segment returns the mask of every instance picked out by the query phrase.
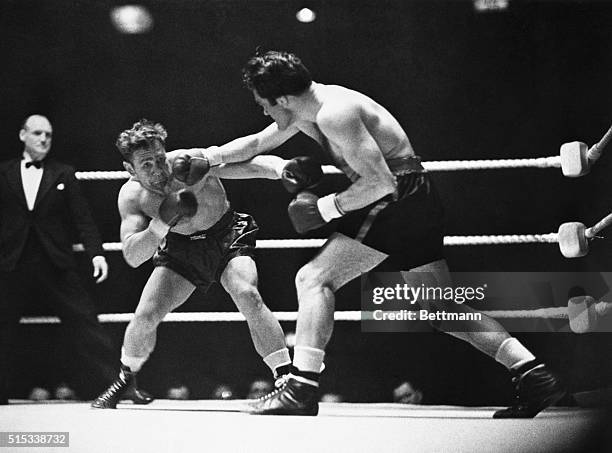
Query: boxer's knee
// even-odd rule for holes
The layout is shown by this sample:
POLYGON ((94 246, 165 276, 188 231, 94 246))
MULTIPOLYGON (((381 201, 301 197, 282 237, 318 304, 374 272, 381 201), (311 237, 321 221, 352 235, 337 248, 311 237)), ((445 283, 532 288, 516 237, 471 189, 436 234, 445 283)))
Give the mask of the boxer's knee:
POLYGON ((231 259, 221 275, 220 283, 229 294, 237 297, 249 299, 254 297, 259 298, 259 294, 257 288, 257 279, 258 281, 257 269, 252 258, 247 256, 242 256, 231 259))
POLYGON ((130 323, 130 328, 145 332, 148 332, 156 329, 157 327, 162 321, 166 314, 167 313, 156 310, 137 310, 134 317, 130 323))
POLYGON ((245 285, 240 285, 236 288, 235 293, 236 297, 241 300, 248 302, 250 306, 259 307, 263 305, 261 297, 258 290, 256 286, 251 284, 243 284, 245 285))
POLYGON ((307 264, 299 269, 295 275, 295 286, 298 292, 303 292, 321 285, 321 280, 311 265, 307 264))
POLYGON ((298 270, 295 279, 296 289, 300 292, 306 292, 314 290, 318 290, 323 287, 328 287, 329 283, 322 272, 314 266, 309 263, 298 270))
POLYGON ((252 313, 256 313, 262 310, 264 306, 261 296, 257 288, 254 284, 247 282, 235 282, 229 285, 228 292, 241 312, 247 317, 252 313))

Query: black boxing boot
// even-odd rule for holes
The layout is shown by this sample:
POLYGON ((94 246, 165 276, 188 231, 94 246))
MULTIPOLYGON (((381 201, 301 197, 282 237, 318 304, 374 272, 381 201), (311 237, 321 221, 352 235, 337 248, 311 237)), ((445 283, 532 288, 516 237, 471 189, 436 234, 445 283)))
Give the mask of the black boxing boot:
POLYGON ((259 399, 252 404, 250 413, 260 415, 296 415, 317 416, 319 407, 318 402, 318 388, 313 381, 289 374, 286 380, 276 389, 270 393, 259 399))
POLYGON ((95 399, 91 406, 92 408, 105 409, 114 409, 120 400, 131 400, 135 404, 149 404, 155 399, 149 394, 137 388, 136 373, 131 371, 129 367, 121 364, 119 376, 108 388, 108 389, 95 399))
POLYGON ((137 383, 135 378, 131 386, 128 390, 127 390, 122 399, 127 400, 131 400, 134 404, 141 405, 145 405, 149 404, 154 401, 153 396, 147 392, 137 387, 137 383))
POLYGON ((566 391, 559 381, 557 377, 550 372, 545 365, 534 360, 527 363, 515 370, 511 370, 513 376, 512 381, 515 385, 516 393, 516 401, 512 406, 494 413, 493 418, 533 418, 541 411, 557 402, 565 395, 566 391))

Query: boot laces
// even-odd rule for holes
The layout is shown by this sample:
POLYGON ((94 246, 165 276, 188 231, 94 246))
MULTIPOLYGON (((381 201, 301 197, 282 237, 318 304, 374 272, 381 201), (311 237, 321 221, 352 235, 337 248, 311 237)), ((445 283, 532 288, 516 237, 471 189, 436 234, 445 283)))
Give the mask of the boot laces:
POLYGON ((120 389, 128 383, 120 377, 119 379, 115 380, 110 386, 104 393, 101 398, 102 399, 107 399, 111 397, 118 392, 120 389))
POLYGON ((287 387, 288 380, 289 379, 283 376, 283 377, 277 379, 275 383, 275 390, 274 390, 267 394, 257 399, 258 402, 262 402, 267 400, 270 399, 278 394, 287 387))
POLYGON ((286 385, 289 379, 289 375, 287 374, 280 376, 275 380, 274 385, 275 388, 278 389, 286 385))

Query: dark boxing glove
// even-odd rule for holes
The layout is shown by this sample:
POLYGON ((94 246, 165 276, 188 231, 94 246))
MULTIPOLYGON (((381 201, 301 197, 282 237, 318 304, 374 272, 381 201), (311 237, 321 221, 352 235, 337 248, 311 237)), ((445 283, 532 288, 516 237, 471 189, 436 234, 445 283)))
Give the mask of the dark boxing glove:
POLYGON ((198 207, 198 203, 194 193, 185 189, 182 189, 175 193, 170 194, 164 198, 159 208, 159 219, 171 227, 175 226, 182 218, 191 218, 196 214, 198 207))
POLYGON ((286 190, 290 193, 296 193, 305 189, 311 188, 320 182, 323 176, 323 172, 320 164, 316 159, 306 156, 290 159, 282 170, 281 180, 286 190))
POLYGON ((186 153, 176 157, 172 165, 172 172, 175 178, 189 186, 196 184, 199 181, 208 173, 211 165, 207 157, 193 157, 186 153))
POLYGON ((182 219, 188 219, 192 217, 196 214, 198 207, 198 202, 193 192, 183 189, 165 197, 160 205, 158 212, 158 217, 153 219, 150 223, 149 227, 156 236, 164 238, 168 231, 182 219))
POLYGON ((299 193, 294 200, 292 200, 288 206, 288 215, 296 231, 301 234, 314 229, 320 228, 333 219, 341 217, 344 213, 338 205, 336 194, 331 194, 321 198, 310 192, 304 191, 299 193))

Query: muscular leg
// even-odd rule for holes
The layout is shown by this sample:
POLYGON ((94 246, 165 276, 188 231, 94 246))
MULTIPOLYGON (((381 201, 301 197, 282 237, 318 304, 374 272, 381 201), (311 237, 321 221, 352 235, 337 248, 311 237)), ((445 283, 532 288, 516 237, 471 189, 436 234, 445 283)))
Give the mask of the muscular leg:
POLYGON ((299 309, 296 331, 296 345, 324 350, 331 338, 333 332, 335 303, 335 296, 332 290, 329 275, 329 268, 315 259, 300 269, 296 276, 296 285, 299 309))
POLYGON ((165 267, 155 267, 144 288, 133 318, 126 330, 123 345, 123 352, 126 356, 134 358, 141 358, 143 363, 155 347, 157 327, 167 314, 185 302, 195 289, 194 285, 172 270, 165 267))
POLYGON ((166 267, 156 267, 149 278, 144 288, 133 318, 126 330, 122 349, 120 374, 106 391, 97 397, 92 404, 92 408, 103 409, 115 408, 121 399, 130 399, 136 404, 148 404, 154 400, 150 395, 138 389, 136 378, 137 373, 155 347, 157 327, 166 314, 182 304, 194 290, 195 286, 177 273, 166 267))
MULTIPOLYGON (((542 410, 558 401, 565 393, 565 388, 544 364, 540 364, 535 360, 535 356, 515 338, 511 337, 507 331, 495 320, 484 315, 480 321, 472 320, 463 322, 463 331, 453 331, 446 329, 443 321, 439 328, 449 334, 466 341, 481 351, 487 354, 510 370, 514 377, 516 396, 514 404, 506 409, 499 410, 494 413, 494 418, 532 418, 542 410)), ((408 283, 413 284, 413 279, 424 279, 423 283, 427 286, 452 287, 452 283, 449 270, 444 259, 414 269, 404 274, 404 280, 408 283), (415 272, 423 272, 426 274, 415 274, 415 272)), ((447 311, 468 313, 477 311, 462 304, 453 303, 445 303, 441 308, 447 311)), ((456 321, 452 321, 454 326, 457 326, 456 321)))
POLYGON ((355 240, 334 232, 317 256, 299 270, 296 276, 296 286, 299 306, 296 333, 296 345, 294 359, 294 365, 300 370, 319 374, 324 356, 324 350, 330 339, 333 331, 335 304, 334 292, 353 279, 377 266, 386 259, 387 255, 371 248, 355 240))
POLYGON ((374 268, 386 259, 387 255, 363 244, 342 234, 333 233, 317 256, 299 270, 296 276, 296 285, 299 307, 296 335, 296 345, 319 349, 324 349, 331 337, 333 330, 335 303, 334 292, 358 276, 374 268))
POLYGON ((316 415, 318 411, 318 390, 320 374, 325 354, 324 350, 330 339, 333 331, 335 302, 334 291, 361 274, 370 270, 386 259, 385 255, 343 235, 334 235, 326 244, 318 255, 298 271, 296 278, 296 286, 299 306, 296 334, 296 344, 292 371, 282 390, 273 392, 265 396, 253 406, 252 413, 263 414, 316 415))
MULTIPOLYGON (((512 338, 502 325, 492 318, 483 314, 481 320, 475 320, 461 321, 464 331, 450 331, 445 328, 444 322, 440 325, 440 330, 469 343, 476 348, 510 368, 520 363, 535 358, 521 345, 514 345, 509 358, 503 357, 505 348, 499 349, 504 344, 511 344, 507 341, 512 338), (519 352, 513 352, 519 348, 519 352), (519 357, 513 357, 518 353, 519 357)), ((408 273, 404 273, 404 277, 407 281, 411 280, 410 273, 415 272, 423 273, 418 278, 424 278, 429 281, 424 282, 427 286, 452 287, 452 281, 449 269, 445 260, 439 260, 413 269, 408 273)), ((442 309, 448 312, 465 313, 478 312, 465 304, 445 303, 443 306, 436 306, 435 309, 442 309)), ((452 326, 457 326, 459 321, 452 321, 452 326)), ((419 301, 421 305, 426 305, 423 301, 419 301)), ((513 339, 516 344, 519 340, 513 339)))
POLYGON ((264 358, 275 352, 286 348, 283 331, 278 321, 264 303, 257 288, 258 276, 255 262, 250 256, 239 256, 230 260, 221 276, 221 283, 225 290, 229 293, 240 312, 245 316, 256 351, 264 358))

